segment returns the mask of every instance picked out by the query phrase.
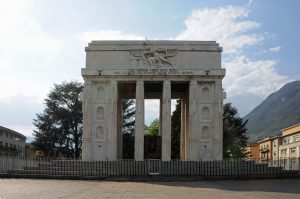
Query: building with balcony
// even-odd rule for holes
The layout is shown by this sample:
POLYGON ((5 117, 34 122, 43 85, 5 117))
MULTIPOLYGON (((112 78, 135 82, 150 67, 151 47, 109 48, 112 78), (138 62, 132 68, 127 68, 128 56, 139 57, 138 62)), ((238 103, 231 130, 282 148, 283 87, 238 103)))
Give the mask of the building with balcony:
POLYGON ((258 142, 259 148, 258 146, 260 153, 259 157, 261 161, 262 162, 269 162, 267 161, 272 160, 272 139, 270 138, 266 138, 258 142))
POLYGON ((17 132, 7 128, 0 126, 0 156, 19 156, 24 157, 25 155, 25 147, 26 137, 23 135, 17 132))
POLYGON ((260 159, 260 155, 259 144, 255 143, 250 143, 252 144, 248 144, 246 148, 247 156, 247 160, 258 162, 259 162, 260 159))
POLYGON ((281 145, 279 145, 279 158, 281 162, 281 166, 282 164, 287 169, 294 169, 299 168, 300 164, 300 123, 298 123, 298 124, 288 127, 282 130, 281 143, 281 145))

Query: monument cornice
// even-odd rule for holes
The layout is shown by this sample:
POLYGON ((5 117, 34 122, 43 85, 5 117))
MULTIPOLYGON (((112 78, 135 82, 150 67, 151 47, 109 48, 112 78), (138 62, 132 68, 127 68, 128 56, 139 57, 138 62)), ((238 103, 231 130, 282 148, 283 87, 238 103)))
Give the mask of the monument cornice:
POLYGON ((157 48, 165 48, 167 47, 176 49, 180 51, 199 51, 204 52, 202 51, 213 52, 222 52, 222 48, 218 46, 220 45, 214 41, 173 41, 163 40, 151 41, 147 40, 141 41, 143 40, 139 41, 93 41, 90 43, 88 45, 85 49, 85 51, 128 51, 138 49, 147 49, 147 48, 155 46, 157 48))

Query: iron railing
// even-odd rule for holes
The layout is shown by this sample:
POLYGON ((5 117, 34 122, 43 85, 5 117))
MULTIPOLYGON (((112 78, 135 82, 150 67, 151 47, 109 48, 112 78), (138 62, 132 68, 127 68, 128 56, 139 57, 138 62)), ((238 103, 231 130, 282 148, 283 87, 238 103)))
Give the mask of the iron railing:
POLYGON ((0 174, 27 175, 33 174, 36 175, 51 175, 55 176, 59 175, 68 176, 96 176, 100 177, 119 176, 145 176, 150 175, 173 176, 240 176, 263 175, 289 175, 300 174, 300 170, 299 166, 300 160, 299 158, 294 158, 269 162, 249 161, 242 159, 225 159, 221 161, 189 161, 173 160, 169 161, 153 160, 136 161, 132 160, 100 161, 85 161, 68 159, 48 158, 28 158, 16 157, 0 156, 0 174))

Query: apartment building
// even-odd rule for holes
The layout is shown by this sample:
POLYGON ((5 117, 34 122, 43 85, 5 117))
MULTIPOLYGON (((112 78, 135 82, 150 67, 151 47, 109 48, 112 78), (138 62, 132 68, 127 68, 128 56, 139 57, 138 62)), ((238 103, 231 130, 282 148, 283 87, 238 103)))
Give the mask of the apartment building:
POLYGON ((279 158, 281 161, 281 165, 284 165, 285 168, 290 169, 294 169, 299 168, 300 158, 300 123, 297 124, 289 127, 282 130, 282 134, 281 139, 282 144, 280 145, 279 146, 279 158))
POLYGON ((19 156, 24 157, 25 155, 25 147, 26 137, 23 135, 17 132, 7 128, 0 126, 0 155, 5 156, 19 156))

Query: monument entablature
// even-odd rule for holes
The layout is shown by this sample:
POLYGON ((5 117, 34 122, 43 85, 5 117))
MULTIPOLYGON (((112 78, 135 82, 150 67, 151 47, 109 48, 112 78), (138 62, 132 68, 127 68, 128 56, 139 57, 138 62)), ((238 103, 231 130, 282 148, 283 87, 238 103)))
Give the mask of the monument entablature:
POLYGON ((92 41, 86 48, 86 66, 81 72, 85 82, 83 97, 84 128, 83 137, 83 160, 114 160, 122 158, 122 123, 121 118, 122 114, 121 99, 130 98, 135 99, 136 103, 135 130, 135 160, 144 160, 144 99, 160 99, 160 134, 162 138, 161 155, 162 160, 170 160, 171 156, 171 99, 181 99, 181 132, 180 151, 182 160, 217 160, 222 159, 222 115, 223 97, 222 80, 225 75, 225 69, 221 69, 221 55, 222 49, 215 41, 147 41, 92 41))

